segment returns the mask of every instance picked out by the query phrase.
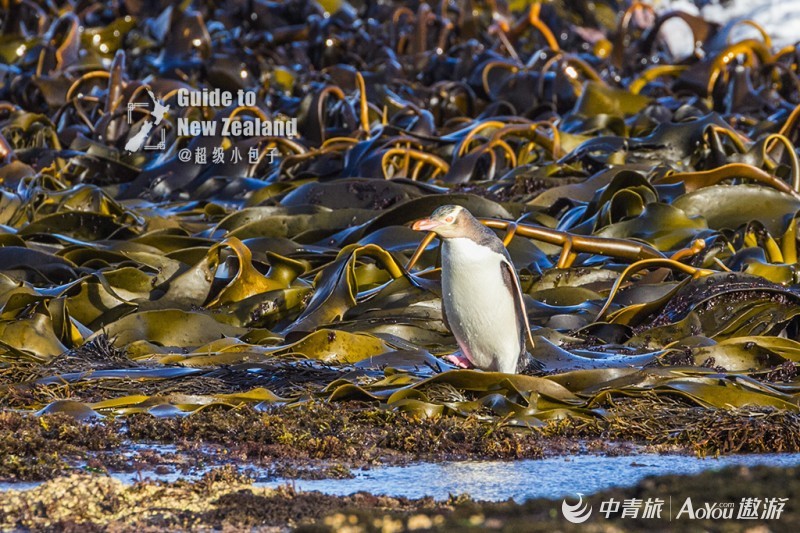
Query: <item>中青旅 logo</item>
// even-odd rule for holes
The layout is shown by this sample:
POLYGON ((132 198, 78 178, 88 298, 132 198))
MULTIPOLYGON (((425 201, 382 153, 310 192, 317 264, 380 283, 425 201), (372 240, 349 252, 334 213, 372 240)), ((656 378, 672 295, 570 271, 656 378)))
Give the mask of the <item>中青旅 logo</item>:
POLYGON ((579 498, 578 503, 572 505, 568 504, 566 497, 562 502, 562 512, 564 516, 569 522, 577 524, 585 522, 592 515, 592 507, 587 503, 589 502, 584 503, 582 498, 583 494, 579 493, 576 493, 579 498))
MULTIPOLYGON (((607 519, 677 520, 746 521, 750 520, 771 521, 779 521, 790 498, 772 497, 745 497, 737 501, 700 501, 687 496, 680 505, 670 496, 663 498, 655 497, 618 499, 613 497, 600 501, 598 519, 607 519)), ((566 497, 562 502, 562 513, 565 519, 574 524, 579 524, 588 520, 592 514, 592 506, 583 500, 583 494, 577 492, 578 502, 574 504, 569 503, 566 497)))

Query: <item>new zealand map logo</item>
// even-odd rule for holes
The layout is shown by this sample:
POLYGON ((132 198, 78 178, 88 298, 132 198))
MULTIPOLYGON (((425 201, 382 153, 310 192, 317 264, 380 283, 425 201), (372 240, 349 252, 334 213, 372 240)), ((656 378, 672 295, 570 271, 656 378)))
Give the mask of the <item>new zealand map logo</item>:
MULTIPOLYGON (((166 147, 166 136, 165 131, 162 127, 160 140, 155 144, 145 144, 154 127, 159 125, 166 115, 170 107, 169 105, 165 106, 159 99, 157 99, 151 90, 147 88, 147 92, 152 102, 152 110, 150 119, 146 120, 136 134, 128 139, 124 149, 130 152, 135 152, 142 149, 147 150, 164 150, 166 147)), ((151 106, 151 104, 147 103, 129 102, 127 106, 127 121, 129 125, 133 123, 132 112, 137 108, 146 108, 151 106)))

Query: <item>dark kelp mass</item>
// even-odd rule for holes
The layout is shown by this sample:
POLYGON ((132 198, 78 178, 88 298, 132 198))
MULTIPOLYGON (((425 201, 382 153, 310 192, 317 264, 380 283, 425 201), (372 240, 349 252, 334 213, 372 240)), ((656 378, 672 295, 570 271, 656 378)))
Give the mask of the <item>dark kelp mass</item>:
POLYGON ((0 388, 0 425, 15 436, 2 442, 5 478, 43 479, 66 471, 47 457, 103 451, 123 439, 242 445, 242 456, 378 460, 394 453, 453 454, 460 441, 470 448, 458 457, 537 457, 557 438, 629 440, 708 453, 798 450, 800 299, 797 244, 800 201, 798 48, 774 49, 767 34, 734 42, 732 30, 677 11, 656 16, 649 6, 612 1, 496 2, 182 2, 128 0, 102 3, 4 2, 0 11, 0 388), (512 375, 451 368, 439 358, 456 346, 442 322, 437 243, 409 226, 445 203, 465 206, 502 237, 519 272, 543 373, 512 375), (662 39, 661 24, 675 17, 686 22, 698 45, 690 57, 674 58, 662 39), (179 105, 189 90, 243 94, 224 107, 179 105), (65 424, 62 413, 77 418, 107 437, 104 443, 73 430, 48 434, 48 424, 65 424), (361 431, 378 453, 346 453, 361 431), (185 130, 194 120, 216 128, 185 130), (278 419, 299 416, 278 432, 278 419))

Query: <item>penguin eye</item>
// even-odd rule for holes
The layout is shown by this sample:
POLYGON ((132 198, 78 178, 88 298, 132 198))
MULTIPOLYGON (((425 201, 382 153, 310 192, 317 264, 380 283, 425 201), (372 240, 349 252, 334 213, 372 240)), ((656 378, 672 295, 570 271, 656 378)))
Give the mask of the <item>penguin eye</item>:
POLYGON ((450 223, 452 223, 454 221, 454 217, 452 215, 445 218, 445 222, 450 223))

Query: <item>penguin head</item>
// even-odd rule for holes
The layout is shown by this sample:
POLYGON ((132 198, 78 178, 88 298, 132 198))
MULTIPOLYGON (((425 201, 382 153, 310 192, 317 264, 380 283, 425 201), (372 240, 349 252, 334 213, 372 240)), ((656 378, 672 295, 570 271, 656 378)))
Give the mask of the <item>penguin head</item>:
POLYGON ((429 218, 425 218, 417 221, 413 224, 412 229, 419 231, 434 231, 439 237, 446 238, 454 238, 464 236, 467 227, 474 218, 467 210, 460 206, 454 205, 445 205, 435 210, 429 218))

